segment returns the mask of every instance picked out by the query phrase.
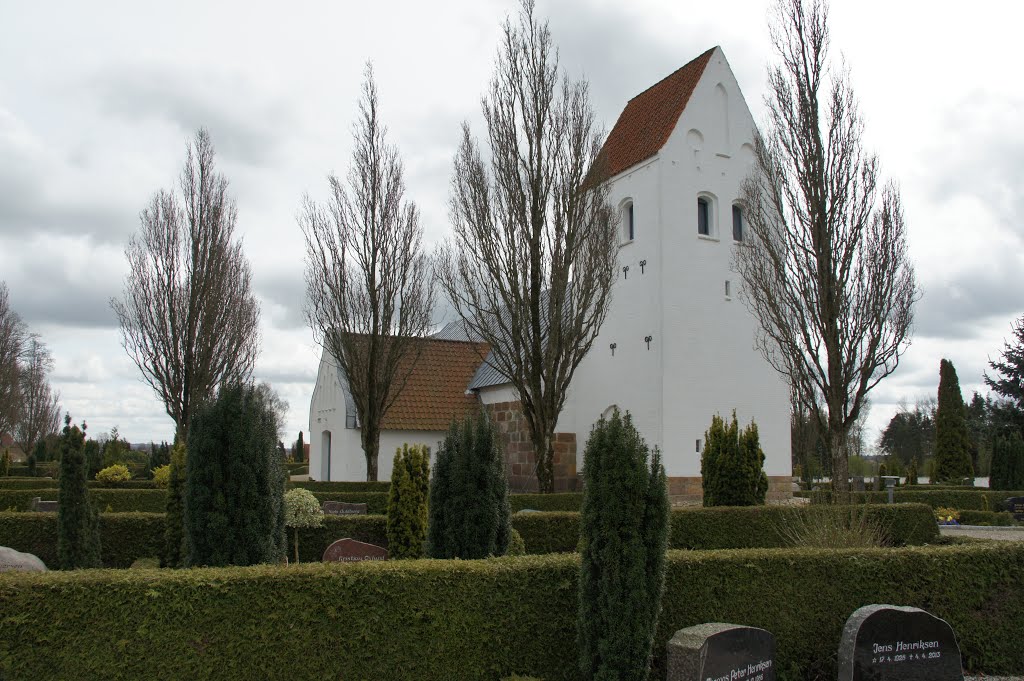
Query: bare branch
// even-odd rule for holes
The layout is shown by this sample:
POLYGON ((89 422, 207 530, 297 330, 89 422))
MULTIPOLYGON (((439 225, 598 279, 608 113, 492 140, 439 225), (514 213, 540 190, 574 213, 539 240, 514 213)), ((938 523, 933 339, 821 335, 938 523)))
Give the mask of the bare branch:
POLYGON ((189 146, 179 183, 180 196, 160 190, 140 216, 140 231, 132 236, 126 249, 130 272, 125 283, 123 298, 110 301, 120 323, 123 345, 176 424, 178 438, 187 437, 189 418, 199 402, 210 397, 221 383, 249 380, 259 351, 259 307, 251 288, 252 272, 239 241, 234 240, 237 212, 234 200, 227 194, 228 180, 215 169, 213 146, 207 131, 200 129, 189 146))
POLYGON ((561 73, 548 26, 535 19, 533 0, 524 0, 517 22, 506 21, 491 87, 482 101, 489 154, 487 160, 466 124, 456 157, 449 204, 454 236, 440 251, 438 271, 441 284, 468 330, 491 346, 493 363, 517 390, 535 447, 538 482, 542 491, 553 491, 553 435, 574 371, 591 346, 608 312, 617 252, 613 214, 608 201, 609 186, 587 182, 588 177, 601 177, 596 166, 603 134, 597 127, 586 81, 571 81, 561 73))
POLYGON ((29 338, 27 328, 20 315, 10 307, 8 288, 4 282, 0 282, 0 433, 11 432, 19 420, 21 412, 21 366, 29 338))
POLYGON ((801 406, 812 414, 829 440, 835 490, 848 491, 848 434, 866 407, 868 392, 897 367, 899 358, 910 342, 914 304, 919 293, 907 250, 904 217, 898 188, 892 183, 879 187, 878 159, 862 146, 863 125, 846 68, 828 71, 828 8, 825 0, 779 0, 770 33, 780 61, 769 73, 766 133, 755 140, 756 167, 742 187, 752 243, 736 250, 735 267, 744 279, 742 297, 761 325, 760 349, 774 368, 788 378, 801 406), (821 91, 827 95, 824 107, 818 102, 821 91))

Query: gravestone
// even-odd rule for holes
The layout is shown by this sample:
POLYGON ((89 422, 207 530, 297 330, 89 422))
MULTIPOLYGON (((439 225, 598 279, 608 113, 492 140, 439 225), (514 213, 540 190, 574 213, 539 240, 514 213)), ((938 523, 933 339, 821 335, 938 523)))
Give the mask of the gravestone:
POLYGON ((852 479, 852 490, 856 492, 865 492, 865 478, 862 476, 854 476, 852 479))
POLYGON ((869 605, 856 610, 847 621, 843 631, 839 651, 839 681, 963 681, 960 651, 952 628, 943 620, 917 608, 888 605, 869 605))
POLYGON ((772 634, 759 628, 720 623, 706 623, 677 631, 667 645, 667 681, 775 681, 775 640, 772 634))
POLYGON ((367 515, 368 507, 366 503, 351 503, 332 501, 325 501, 323 504, 323 511, 325 515, 334 515, 338 516, 355 515, 367 515))
POLYGON ((18 551, 7 547, 0 546, 0 573, 7 572, 45 572, 49 570, 42 561, 35 555, 18 551))
POLYGON ((1014 518, 1019 521, 1024 521, 1024 497, 1013 497, 1007 499, 1005 502, 1006 510, 1013 514, 1014 518))
POLYGON ((44 501, 39 497, 33 497, 31 504, 31 510, 35 512, 58 512, 58 501, 44 501))
POLYGON ((349 538, 344 538, 334 541, 325 551, 322 558, 323 562, 347 562, 380 561, 387 560, 388 554, 387 550, 382 547, 349 538))

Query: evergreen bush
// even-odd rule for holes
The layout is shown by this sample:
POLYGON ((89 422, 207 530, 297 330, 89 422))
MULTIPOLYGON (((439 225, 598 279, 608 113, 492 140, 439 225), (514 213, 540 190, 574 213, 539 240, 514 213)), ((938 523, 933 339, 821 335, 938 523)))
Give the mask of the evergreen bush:
POLYGON ((918 468, 917 459, 913 457, 906 471, 907 485, 918 485, 918 468))
POLYGON ((635 428, 628 413, 623 417, 616 408, 609 419, 602 417, 592 429, 584 454, 584 494, 581 515, 581 555, 579 585, 579 610, 577 620, 580 668, 585 678, 611 681, 647 679, 664 586, 669 509, 666 477, 658 451, 651 452, 635 428))
POLYGON ((184 495, 186 464, 186 448, 180 441, 171 450, 165 506, 166 510, 166 521, 163 547, 160 558, 160 566, 174 568, 183 567, 185 554, 184 541, 184 495))
POLYGON ((304 458, 304 451, 305 447, 304 442, 303 432, 300 430, 295 446, 293 461, 298 462, 303 462, 304 458))
POLYGON ((482 410, 474 417, 467 417, 461 424, 453 421, 445 438, 438 450, 429 492, 428 555, 433 558, 455 558, 470 559, 504 555, 508 549, 511 532, 511 512, 502 454, 498 437, 486 414, 482 410))
POLYGON ((428 499, 430 490, 429 471, 430 450, 426 446, 405 444, 395 452, 387 510, 387 530, 389 558, 423 558, 428 524, 428 499))
POLYGON ((294 555, 296 563, 300 562, 299 553, 299 528, 323 527, 324 514, 316 497, 309 491, 301 488, 290 490, 284 494, 285 522, 286 527, 293 528, 294 534, 294 555))
POLYGON ((768 487, 768 480, 763 468, 764 454, 759 444, 759 433, 755 422, 740 431, 735 411, 732 418, 728 424, 717 414, 713 417, 711 426, 705 434, 705 444, 701 457, 701 469, 704 506, 747 506, 764 504, 768 487))
POLYGON ((71 424, 71 415, 65 415, 65 425, 59 440, 60 482, 58 497, 58 563, 61 569, 71 569, 101 567, 101 543, 97 510, 90 502, 86 476, 86 465, 84 453, 84 424, 82 430, 71 424))
POLYGON ((95 440, 91 440, 85 441, 84 449, 84 453, 86 464, 88 480, 95 479, 96 474, 103 468, 101 449, 99 443, 95 440))
POLYGON ((11 457, 8 449, 5 448, 2 456, 0 456, 0 476, 6 477, 10 475, 11 465, 11 457))
POLYGON ((27 462, 28 474, 34 477, 36 474, 36 458, 35 451, 30 452, 27 458, 27 462))
POLYGON ((165 464, 152 469, 153 486, 156 488, 166 489, 168 486, 170 478, 170 472, 171 468, 170 464, 165 464))
POLYGON ((187 566, 249 565, 283 561, 286 543, 283 498, 285 479, 284 465, 277 452, 276 415, 264 392, 251 385, 234 384, 221 386, 217 398, 197 407, 193 415, 188 435, 184 500, 184 528, 187 566))
POLYGON ((1024 488, 1024 441, 1019 433, 1013 431, 1010 435, 998 437, 994 443, 991 467, 989 487, 995 490, 1011 490, 1024 488))
POLYGON ((127 466, 122 464, 114 464, 99 471, 96 475, 96 481, 102 485, 108 487, 117 487, 122 483, 130 482, 133 476, 127 466))
POLYGON ((938 393, 938 404, 935 419, 935 475, 931 482, 959 482, 965 478, 971 478, 974 474, 971 456, 971 444, 966 421, 966 412, 955 368, 949 360, 942 359, 940 363, 940 379, 938 393))

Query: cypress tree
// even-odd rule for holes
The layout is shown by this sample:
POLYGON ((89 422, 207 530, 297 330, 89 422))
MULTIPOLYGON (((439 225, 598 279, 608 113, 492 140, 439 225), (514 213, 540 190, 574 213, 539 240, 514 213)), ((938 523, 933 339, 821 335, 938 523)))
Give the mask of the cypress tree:
POLYGON ((58 502, 58 562, 61 569, 71 569, 101 567, 101 544, 97 509, 90 503, 87 483, 84 450, 84 424, 82 430, 71 424, 71 415, 65 415, 65 424, 59 441, 60 471, 58 502))
POLYGON ((286 551, 283 496, 285 481, 284 467, 277 452, 276 418, 272 407, 258 389, 250 385, 235 384, 222 386, 216 399, 198 407, 193 415, 188 434, 184 502, 184 532, 188 566, 248 565, 282 561, 286 551))
POLYGON ((421 558, 424 553, 424 543, 427 537, 429 482, 429 447, 404 444, 395 454, 389 491, 387 514, 387 533, 389 558, 421 558))
POLYGON ((47 447, 44 439, 40 438, 36 443, 34 449, 34 458, 37 463, 41 463, 48 460, 47 451, 47 447))
POLYGON ((970 442, 966 421, 966 410, 960 389, 957 375, 953 364, 946 359, 942 359, 940 365, 940 379, 938 393, 938 403, 935 420, 936 440, 935 446, 936 478, 933 482, 958 482, 963 478, 973 477, 974 473, 971 461, 970 442))
POLYGON ((101 451, 99 443, 95 440, 91 439, 85 442, 84 449, 84 454, 86 462, 87 474, 87 479, 94 479, 96 474, 103 468, 101 451))
POLYGON ((186 451, 184 445, 180 442, 172 448, 170 455, 170 471, 167 489, 164 542, 160 563, 161 567, 177 568, 184 566, 184 552, 183 513, 186 460, 186 451))
POLYGON ((995 490, 1017 490, 1024 489, 1024 441, 1019 433, 1013 432, 1006 436, 999 437, 994 444, 989 486, 995 490))
POLYGON ((10 457, 9 449, 5 448, 2 455, 0 458, 0 476, 6 477, 10 475, 11 455, 10 457))
POLYGON ((471 559, 506 555, 511 537, 511 515, 502 454, 498 438, 486 414, 482 411, 475 417, 469 417, 461 423, 453 421, 445 438, 438 450, 429 492, 428 552, 430 557, 471 559))
POLYGON ((764 454, 759 444, 759 432, 754 422, 740 432, 735 411, 728 425, 718 414, 713 417, 711 426, 705 434, 705 443, 701 459, 703 506, 745 506, 764 504, 768 486, 767 477, 763 470, 764 454))
POLYGON ((301 463, 304 459, 304 443, 303 432, 299 430, 298 438, 296 442, 294 456, 294 461, 301 463))
POLYGON ((669 511, 666 477, 658 450, 651 452, 635 428, 628 413, 623 417, 616 408, 609 419, 601 418, 592 430, 585 449, 583 501, 581 511, 581 555, 579 585, 579 610, 577 622, 580 666, 584 678, 612 681, 643 681, 648 675, 664 583, 669 511))
POLYGON ((906 471, 907 485, 918 485, 918 468, 917 459, 913 457, 906 471))

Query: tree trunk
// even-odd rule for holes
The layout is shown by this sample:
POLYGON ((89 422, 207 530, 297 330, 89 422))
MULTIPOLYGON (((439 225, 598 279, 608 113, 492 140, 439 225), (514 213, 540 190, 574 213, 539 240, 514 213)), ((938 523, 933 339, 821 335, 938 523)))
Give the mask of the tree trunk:
POLYGON ((300 563, 299 558, 299 549, 298 530, 297 526, 294 530, 295 557, 296 564, 300 563))
POLYGON ((538 481, 538 488, 540 493, 554 493, 553 470, 553 463, 555 434, 548 431, 554 429, 546 429, 540 439, 539 446, 535 446, 536 464, 535 468, 538 481))
POLYGON ((367 469, 366 482, 376 482, 378 479, 378 460, 380 435, 379 428, 369 431, 364 427, 362 434, 362 443, 367 465, 367 469))
POLYGON ((849 466, 847 444, 847 434, 840 424, 834 422, 830 427, 830 444, 832 463, 833 502, 837 504, 849 503, 850 497, 849 466))

